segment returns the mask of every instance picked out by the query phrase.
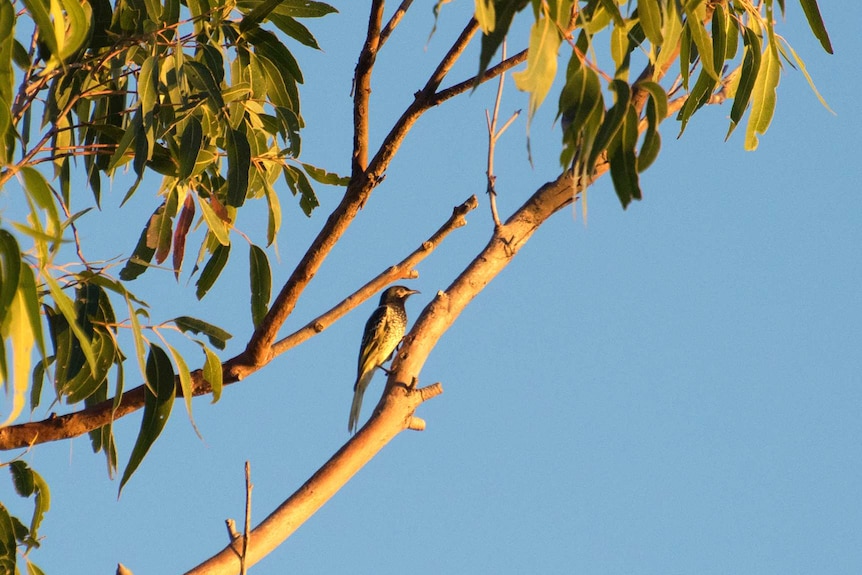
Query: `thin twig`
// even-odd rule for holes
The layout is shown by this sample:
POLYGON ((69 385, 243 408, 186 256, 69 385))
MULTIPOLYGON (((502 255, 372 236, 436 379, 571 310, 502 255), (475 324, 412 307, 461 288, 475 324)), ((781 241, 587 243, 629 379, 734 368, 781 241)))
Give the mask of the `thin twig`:
MULTIPOLYGON (((488 131, 488 138, 489 142, 488 149, 487 182, 487 193, 489 197, 490 208, 495 227, 501 227, 501 222, 497 211, 496 198, 497 193, 495 188, 496 176, 494 173, 494 162, 496 142, 502 134, 517 117, 521 111, 516 111, 499 132, 497 130, 497 125, 505 77, 505 72, 501 72, 493 110, 493 115, 489 115, 488 111, 485 112, 488 131)), ((502 46, 502 60, 506 61, 506 42, 504 38, 502 46)))
POLYGON ((436 93, 432 100, 431 105, 436 106, 449 99, 472 89, 477 85, 485 82, 498 76, 508 70, 526 61, 528 53, 528 50, 523 50, 484 72, 478 82, 475 76, 457 83, 436 93))
POLYGON ((240 575, 246 575, 247 571, 246 557, 248 552, 248 547, 251 535, 251 500, 253 485, 250 479, 250 463, 246 460, 245 465, 246 499, 244 528, 242 550, 240 558, 240 575))
POLYGON ((360 53, 355 71, 354 82, 354 132, 352 162, 352 176, 355 181, 365 170, 367 164, 369 127, 369 103, 371 91, 371 75, 376 57, 380 44, 380 32, 385 2, 381 0, 373 0, 371 7, 366 40, 360 53))
POLYGON ((414 267, 429 255, 451 231, 466 224, 465 215, 478 205, 476 197, 472 196, 462 204, 454 208, 451 216, 435 233, 418 248, 403 260, 397 264, 388 268, 338 304, 300 329, 275 343, 272 347, 273 358, 317 335, 379 291, 384 286, 398 279, 406 279, 415 276, 414 267))
MULTIPOLYGON (((146 393, 146 386, 142 385, 125 392, 120 398, 111 398, 94 405, 73 413, 51 417, 41 421, 24 423, 0 428, 0 450, 18 449, 33 444, 65 439, 85 433, 131 413, 143 406, 146 393)), ((337 305, 294 333, 284 338, 272 346, 270 359, 300 344, 321 332, 362 303, 406 270, 410 271, 434 250, 450 232, 466 223, 465 216, 478 205, 477 198, 473 196, 454 209, 448 220, 418 248, 398 264, 389 268, 337 305)), ((247 365, 245 354, 241 354, 222 363, 223 386, 235 383, 258 368, 247 365)), ((191 372, 193 397, 211 393, 212 388, 202 375, 202 369, 191 372)), ((177 397, 184 395, 177 378, 177 397)))
POLYGON ((391 34, 398 25, 405 14, 412 4, 413 0, 403 0, 401 4, 384 27, 380 34, 378 49, 382 47, 388 39, 391 34))

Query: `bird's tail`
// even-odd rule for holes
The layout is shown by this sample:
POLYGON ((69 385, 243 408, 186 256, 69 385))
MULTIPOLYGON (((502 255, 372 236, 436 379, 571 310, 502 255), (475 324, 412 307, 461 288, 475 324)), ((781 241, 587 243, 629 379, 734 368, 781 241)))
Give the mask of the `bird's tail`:
POLYGON ((354 395, 350 411, 348 427, 349 433, 354 433, 358 426, 358 422, 361 410, 362 402, 365 391, 371 381, 374 373, 374 368, 364 373, 358 378, 354 388, 354 395))

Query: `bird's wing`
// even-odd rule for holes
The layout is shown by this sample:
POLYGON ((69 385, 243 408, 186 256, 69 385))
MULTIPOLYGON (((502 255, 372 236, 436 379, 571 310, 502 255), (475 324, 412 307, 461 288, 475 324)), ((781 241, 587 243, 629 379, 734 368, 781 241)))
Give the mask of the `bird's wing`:
POLYGON ((388 306, 380 306, 370 316, 366 324, 361 345, 358 366, 358 377, 382 364, 394 350, 390 349, 384 349, 380 346, 387 344, 386 333, 391 329, 390 325, 394 316, 392 309, 388 306))

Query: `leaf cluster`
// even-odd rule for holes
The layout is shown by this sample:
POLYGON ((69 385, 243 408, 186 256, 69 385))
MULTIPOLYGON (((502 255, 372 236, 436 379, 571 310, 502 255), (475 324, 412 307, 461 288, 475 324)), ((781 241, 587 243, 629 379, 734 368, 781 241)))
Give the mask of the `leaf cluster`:
MULTIPOLYGON (((141 430, 121 477, 120 490, 128 481, 163 428, 178 389, 184 395, 190 418, 194 374, 170 339, 172 333, 183 333, 203 351, 201 379, 218 400, 222 383, 222 366, 215 349, 223 349, 231 334, 203 320, 185 316, 151 323, 148 306, 124 285, 166 261, 179 280, 192 232, 199 230, 201 241, 191 274, 198 274, 196 296, 203 298, 223 271, 236 236, 249 240, 251 309, 255 325, 265 316, 272 292, 268 255, 235 227, 237 215, 247 200, 262 199, 268 207, 264 246, 274 243, 280 230, 283 211, 274 187, 280 178, 298 199, 298 207, 308 216, 319 205, 312 182, 344 186, 346 179, 300 161, 303 126, 299 90, 304 78, 289 43, 319 50, 316 39, 301 21, 336 12, 330 5, 312 0, 86 0, 25 0, 19 11, 12 0, 0 0, 0 188, 17 177, 26 203, 26 220, 0 223, 0 382, 10 391, 11 405, 0 426, 13 422, 27 406, 37 409, 50 386, 50 402, 91 406, 113 399, 115 410, 123 394, 127 354, 120 340, 127 333, 147 391, 141 430), (82 169, 95 207, 101 206, 103 185, 127 170, 134 176, 122 202, 126 202, 140 189, 144 176, 159 177, 158 203, 119 273, 86 260, 74 223, 91 209, 72 213, 71 206, 85 201, 80 191, 72 188, 82 169), (80 263, 59 262, 72 248, 80 263)), ((105 454, 110 475, 118 471, 118 452, 110 424, 89 433, 94 451, 105 454)), ((1 561, 14 561, 16 544, 4 546, 1 561)))
MULTIPOLYGON (((480 73, 486 69, 518 13, 531 4, 535 20, 530 34, 527 70, 515 74, 516 87, 530 94, 529 112, 531 117, 547 96, 556 78, 560 46, 568 46, 569 58, 556 112, 563 128, 561 164, 572 168, 582 183, 591 181, 597 160, 608 160, 615 190, 623 207, 642 196, 638 175, 656 159, 661 145, 659 125, 671 110, 676 110, 681 135, 693 114, 709 102, 733 99, 728 138, 750 108, 744 143, 746 149, 754 150, 771 122, 783 58, 805 72, 804 62, 775 30, 774 0, 641 0, 633 1, 591 0, 583 3, 570 0, 500 0, 477 3, 476 16, 484 31, 480 56, 480 73), (674 77, 667 74, 676 61, 679 67, 676 81, 660 84, 657 80, 674 77), (631 67, 637 57, 645 63, 643 72, 632 78, 631 67)), ((815 0, 800 0, 811 29, 830 54, 831 44, 815 0)), ((778 0, 779 10, 784 13, 784 1, 778 0)))

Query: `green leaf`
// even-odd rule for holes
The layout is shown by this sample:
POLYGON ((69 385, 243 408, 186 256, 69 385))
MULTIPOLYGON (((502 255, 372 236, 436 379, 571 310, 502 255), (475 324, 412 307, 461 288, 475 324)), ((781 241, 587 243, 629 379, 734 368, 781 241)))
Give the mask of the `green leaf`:
POLYGON ((240 34, 259 25, 262 22, 281 4, 282 0, 263 0, 256 5, 253 9, 244 16, 240 22, 239 28, 240 34))
POLYGON ((531 119, 547 95, 555 78, 557 69, 557 57, 561 39, 555 22, 545 16, 534 23, 531 30, 529 46, 527 68, 523 71, 513 73, 512 77, 517 88, 530 93, 528 116, 531 119))
POLYGON ((20 249, 13 235, 6 230, 0 228, 0 316, 5 316, 15 296, 19 283, 20 270, 22 266, 20 249))
POLYGON ((816 0, 799 0, 811 29, 815 36, 820 42, 825 51, 830 54, 833 54, 833 49, 818 6, 816 0))
POLYGON ((142 377, 146 378, 145 362, 144 358, 145 344, 146 340, 143 336, 141 326, 138 317, 138 311, 134 306, 129 296, 125 296, 131 325, 136 356, 140 372, 142 377))
POLYGON ((230 245, 227 246, 219 244, 215 249, 210 258, 205 265, 196 283, 196 296, 199 300, 203 298, 215 282, 227 263, 230 251, 230 245))
POLYGON ((251 152, 248 140, 243 131, 230 129, 226 133, 226 147, 228 167, 227 176, 227 205, 238 207, 243 205, 248 191, 249 177, 249 171, 251 164, 251 152))
POLYGON ((677 118, 681 124, 679 136, 681 136, 685 129, 690 118, 694 113, 708 102, 711 95, 717 87, 718 82, 704 68, 701 71, 695 84, 690 91, 688 97, 679 112, 677 118))
POLYGON ((225 348, 227 340, 233 337, 231 334, 223 329, 202 320, 188 316, 180 316, 171 320, 182 332, 191 332, 195 334, 202 333, 206 336, 212 345, 222 350, 225 348))
POLYGON ((96 370, 92 370, 85 366, 70 380, 64 386, 62 390, 68 404, 78 403, 91 396, 106 385, 109 370, 118 356, 118 350, 112 337, 104 332, 104 329, 95 333, 92 339, 92 345, 97 357, 97 365, 96 370))
MULTIPOLYGON (((782 38, 779 39, 789 51, 798 68, 804 75, 811 89, 822 105, 825 108, 831 113, 835 114, 821 94, 820 94, 807 70, 807 68, 804 62, 791 45, 782 38)), ((782 49, 782 52, 786 57, 786 53, 782 49)))
POLYGON ((740 78, 734 96, 730 116, 731 122, 725 139, 729 138, 741 119, 748 105, 759 71, 761 63, 761 41, 756 32, 748 28, 743 28, 744 53, 741 68, 740 78))
POLYGON ((210 204, 203 198, 196 195, 199 204, 202 210, 202 214, 210 230, 220 244, 226 246, 230 245, 230 231, 229 222, 226 222, 218 216, 216 212, 210 204))
POLYGON ((10 516, 4 505, 0 504, 0 568, 6 573, 16 573, 16 567, 17 551, 16 544, 16 532, 14 518, 10 516))
POLYGON ((624 121, 628 110, 631 99, 631 91, 629 85, 623 80, 616 79, 611 82, 610 87, 616 94, 616 102, 607 112, 597 133, 586 166, 590 168, 594 165, 599 156, 607 147, 624 121))
POLYGON ((314 209, 319 206, 319 202, 309 181, 304 172, 289 165, 283 166, 283 172, 286 181, 293 194, 301 193, 300 200, 300 206, 306 216, 310 216, 314 209))
POLYGON ((758 75, 753 88, 752 97, 752 106, 747 127, 744 148, 749 151, 755 150, 758 145, 758 135, 766 132, 772 119, 776 102, 776 89, 780 80, 780 62, 776 50, 770 45, 766 49, 758 75))
POLYGON ((169 358, 165 351, 157 345, 151 344, 146 366, 147 385, 145 395, 145 401, 141 426, 138 436, 120 482, 118 497, 125 485, 137 469, 152 445, 163 429, 170 415, 176 392, 174 370, 169 358))
POLYGON ((190 370, 182 356, 177 349, 170 345, 168 345, 169 350, 178 370, 178 375, 185 404, 190 422, 197 436, 202 439, 202 437, 194 421, 192 414, 192 402, 193 394, 190 370))
MULTIPOLYGON (((712 41, 704 25, 703 21, 705 17, 705 5, 701 2, 689 2, 685 7, 685 11, 687 18, 685 26, 691 34, 691 38, 696 46, 701 58, 701 64, 704 70, 717 81, 721 81, 718 72, 715 66, 713 55, 713 46, 712 41)), ((681 61, 681 66, 687 66, 687 63, 681 61)))
POLYGON ((475 17, 484 35, 489 34, 493 32, 496 24, 495 15, 494 0, 475 0, 475 17))
POLYGON ((319 50, 321 50, 316 40, 309 30, 303 25, 292 17, 285 16, 278 14, 270 14, 270 20, 280 31, 304 45, 319 50))
POLYGON ((563 120, 563 139, 565 146, 561 159, 562 164, 565 168, 570 166, 575 153, 579 150, 581 158, 589 155, 589 147, 595 136, 595 131, 588 128, 596 121, 590 122, 591 119, 600 118, 604 110, 604 104, 599 77, 595 71, 581 63, 577 53, 573 51, 567 68, 566 83, 561 91, 559 106, 559 114, 563 120))
POLYGON ((637 114, 633 107, 629 106, 622 123, 608 147, 608 158, 610 165, 610 171, 615 190, 624 209, 628 206, 632 199, 641 199, 641 192, 639 184, 637 160, 635 152, 638 136, 638 119, 637 114))
POLYGON ((482 35, 479 63, 479 69, 477 79, 481 77, 487 69, 492 58, 508 33, 510 27, 515 14, 525 8, 528 4, 528 0, 494 0, 495 10, 495 20, 493 32, 482 35))
POLYGON ((251 311, 254 328, 257 328, 267 313, 269 300, 271 295, 271 271, 266 253, 256 245, 251 244, 249 256, 250 262, 250 282, 251 304, 251 311))
MULTIPOLYGON (((51 59, 55 59, 58 52, 58 44, 57 39, 54 33, 54 28, 51 17, 48 11, 48 3, 43 0, 22 0, 24 5, 32 18, 37 28, 40 32, 39 39, 43 44, 51 59)), ((56 62, 53 66, 49 67, 46 72, 60 63, 56 62)))
POLYGON ((297 62, 291 53, 284 44, 280 41, 276 35, 269 31, 257 28, 244 31, 243 36, 248 42, 254 46, 256 54, 265 57, 278 65, 279 69, 288 72, 293 80, 299 83, 303 83, 303 76, 300 68, 297 62))
MULTIPOLYGON (((0 137, 5 137, 12 122, 11 111, 15 78, 12 66, 12 60, 21 60, 19 49, 24 49, 14 37, 15 19, 15 11, 12 2, 7 1, 0 4, 0 137)), ((0 159, 4 164, 9 160, 11 149, 7 146, 0 146, 0 159)), ((29 55, 25 55, 26 62, 24 69, 29 68, 29 55)), ((30 127, 25 125, 25 129, 30 127)))
POLYGON ((206 357, 202 375, 205 381, 209 383, 213 391, 213 398, 212 403, 216 403, 220 398, 223 386, 223 375, 221 363, 215 353, 211 351, 208 347, 201 343, 201 345, 206 357))
POLYGON ((13 482, 17 493, 21 496, 27 498, 35 494, 35 502, 33 515, 29 527, 29 540, 38 540, 38 531, 45 514, 50 508, 50 489, 40 474, 30 468, 25 462, 18 460, 9 464, 13 482))
POLYGON ((727 51, 727 41, 726 16, 723 8, 721 4, 715 4, 712 19, 713 62, 713 66, 717 73, 721 71, 724 65, 725 56, 727 51))
MULTIPOLYGON (((29 166, 23 166, 19 173, 23 181, 24 187, 29 196, 33 198, 38 206, 45 211, 48 217, 48 235, 54 237, 54 241, 61 241, 61 237, 62 227, 60 223, 59 211, 57 207, 52 189, 43 175, 37 170, 29 166)), ((35 211, 32 216, 37 217, 35 211)))
POLYGON ((265 189, 266 198, 268 203, 267 246, 271 245, 274 241, 280 229, 282 219, 280 202, 277 194, 269 185, 265 189))
POLYGON ((213 111, 218 112, 224 108, 224 103, 221 93, 221 88, 209 68, 203 63, 193 60, 186 60, 182 68, 184 74, 194 88, 205 94, 207 99, 212 107, 213 111))
POLYGON ((350 181, 350 176, 340 176, 336 173, 329 172, 324 169, 316 167, 310 164, 302 163, 302 167, 309 176, 316 181, 323 184, 339 186, 347 186, 350 181))
POLYGON ((31 363, 31 352, 35 339, 31 324, 27 317, 27 308, 22 291, 18 289, 10 307, 8 334, 13 349, 12 358, 12 376, 11 380, 12 402, 8 416, 0 425, 1 428, 15 420, 21 412, 25 404, 26 393, 29 387, 29 382, 31 363))
MULTIPOLYGON (((149 247, 147 240, 149 230, 153 220, 151 217, 142 231, 133 253, 120 272, 119 276, 122 281, 131 281, 135 279, 147 270, 152 259, 156 251, 156 247, 149 247)), ((154 216, 161 207, 154 212, 154 216)))
POLYGON ((89 338, 78 324, 77 315, 74 303, 63 291, 55 279, 48 274, 42 276, 48 286, 52 298, 63 316, 68 323, 69 327, 74 335, 90 369, 95 371, 97 364, 96 357, 91 345, 89 338))
POLYGON ((201 148, 203 137, 203 131, 200 121, 194 116, 190 116, 182 133, 180 144, 180 162, 179 166, 178 179, 183 180, 189 177, 194 170, 201 148))
MULTIPOLYGON (((299 18, 312 18, 321 17, 331 13, 337 13, 336 9, 325 3, 312 0, 283 0, 278 3, 272 13, 299 18)), ((244 11, 250 11, 259 6, 261 0, 238 0, 237 7, 244 11)))
POLYGON ((646 36, 653 46, 657 48, 662 45, 663 38, 662 35, 662 27, 661 12, 658 0, 639 0, 637 8, 640 22, 646 36))

